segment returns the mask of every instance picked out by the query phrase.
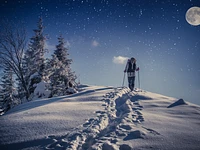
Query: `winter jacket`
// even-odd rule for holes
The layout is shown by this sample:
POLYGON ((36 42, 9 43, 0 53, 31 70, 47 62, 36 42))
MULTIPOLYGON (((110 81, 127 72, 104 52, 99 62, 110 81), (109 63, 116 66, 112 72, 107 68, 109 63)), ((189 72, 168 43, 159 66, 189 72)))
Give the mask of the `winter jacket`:
POLYGON ((126 72, 135 72, 136 68, 136 65, 133 61, 133 63, 130 61, 128 61, 125 69, 126 72))

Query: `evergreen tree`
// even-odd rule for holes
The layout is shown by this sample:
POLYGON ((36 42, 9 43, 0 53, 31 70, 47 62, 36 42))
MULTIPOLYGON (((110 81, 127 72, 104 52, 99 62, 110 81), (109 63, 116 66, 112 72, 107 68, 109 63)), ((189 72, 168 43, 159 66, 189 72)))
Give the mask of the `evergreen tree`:
POLYGON ((45 60, 44 56, 45 52, 45 37, 43 33, 43 29, 44 29, 42 20, 40 17, 38 24, 38 29, 33 30, 35 34, 31 39, 28 50, 25 52, 24 59, 24 70, 25 76, 30 94, 33 93, 34 93, 35 85, 35 84, 39 83, 42 79, 44 74, 45 64, 45 60))
POLYGON ((52 55, 52 59, 49 61, 49 65, 48 66, 50 67, 49 72, 50 88, 49 88, 51 91, 51 97, 55 95, 64 95, 65 91, 67 87, 67 81, 66 83, 67 76, 66 78, 67 74, 67 68, 63 65, 61 61, 59 61, 57 57, 55 56, 57 55, 52 55))
POLYGON ((10 67, 6 67, 3 72, 3 76, 1 80, 2 84, 2 89, 1 91, 3 94, 2 93, 3 97, 3 106, 2 106, 5 112, 6 111, 8 110, 13 106, 14 102, 14 85, 13 72, 11 68, 10 67))
POLYGON ((67 66, 68 66, 72 63, 72 59, 68 59, 69 53, 68 55, 68 50, 65 46, 64 38, 61 36, 59 37, 58 38, 58 45, 56 45, 56 51, 55 49, 54 53, 57 57, 59 61, 60 61, 67 66))
POLYGON ((62 64, 67 71, 66 80, 67 84, 67 88, 69 87, 73 87, 73 85, 75 85, 76 76, 74 72, 73 73, 70 66, 72 62, 72 61, 73 60, 68 58, 69 55, 68 50, 65 46, 65 42, 63 37, 61 36, 59 37, 58 38, 58 45, 56 45, 56 51, 55 49, 54 53, 57 57, 59 61, 61 61, 62 64))
POLYGON ((73 60, 68 58, 69 54, 68 55, 68 50, 65 46, 64 38, 61 35, 58 39, 58 45, 56 45, 56 50, 54 51, 54 55, 52 55, 52 59, 49 61, 48 65, 50 84, 50 90, 52 91, 51 96, 58 95, 63 95, 73 93, 75 90, 73 92, 68 90, 71 88, 71 89, 75 89, 76 87, 76 82, 75 84, 76 77, 74 72, 72 72, 70 66, 73 60))

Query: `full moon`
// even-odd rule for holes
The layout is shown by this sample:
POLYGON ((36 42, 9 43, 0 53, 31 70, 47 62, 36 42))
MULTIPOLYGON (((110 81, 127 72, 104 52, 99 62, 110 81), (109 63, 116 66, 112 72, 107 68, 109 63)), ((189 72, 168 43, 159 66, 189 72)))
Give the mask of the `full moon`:
POLYGON ((192 7, 189 9, 188 10, 186 13, 186 16, 185 16, 188 23, 195 26, 200 25, 200 7, 192 7))

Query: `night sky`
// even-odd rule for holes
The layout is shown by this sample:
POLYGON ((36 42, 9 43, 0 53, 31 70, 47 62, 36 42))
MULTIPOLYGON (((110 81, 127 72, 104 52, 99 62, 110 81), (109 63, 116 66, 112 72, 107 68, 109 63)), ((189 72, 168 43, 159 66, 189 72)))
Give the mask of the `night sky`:
MULTIPOLYGON (((191 25, 186 21, 185 16, 188 9, 194 6, 200 7, 200 0, 64 0, 45 0, 43 1, 33 0, 21 1, 8 0, 6 1, 1 1, 0 8, 0 21, 7 19, 12 22, 17 22, 22 21, 25 25, 28 39, 34 35, 33 29, 37 27, 38 18, 42 17, 45 28, 44 32, 48 39, 46 45, 49 50, 47 55, 51 55, 57 43, 57 37, 62 34, 66 41, 66 45, 69 49, 70 56, 73 60, 72 68, 76 73, 81 83, 95 85, 118 86, 122 86, 125 64, 123 64, 123 59, 133 57, 137 58, 137 64, 140 68, 140 76, 141 88, 145 90, 158 93, 177 98, 182 98, 193 103, 200 104, 200 25, 195 26, 191 25)), ((137 78, 136 76, 136 86, 138 85, 137 78)))

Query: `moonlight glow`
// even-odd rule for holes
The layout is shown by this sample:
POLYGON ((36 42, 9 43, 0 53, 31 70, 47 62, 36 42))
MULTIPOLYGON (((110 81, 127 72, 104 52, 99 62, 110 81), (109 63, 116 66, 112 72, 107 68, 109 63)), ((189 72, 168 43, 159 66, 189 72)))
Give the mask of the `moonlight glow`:
POLYGON ((186 19, 188 23, 195 26, 200 25, 200 7, 193 7, 189 9, 186 14, 186 19))

